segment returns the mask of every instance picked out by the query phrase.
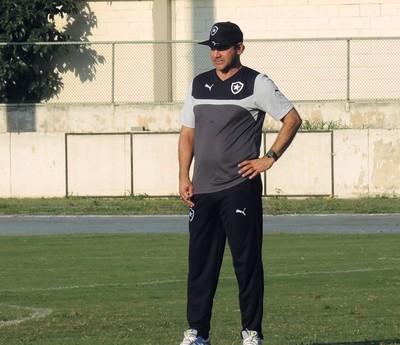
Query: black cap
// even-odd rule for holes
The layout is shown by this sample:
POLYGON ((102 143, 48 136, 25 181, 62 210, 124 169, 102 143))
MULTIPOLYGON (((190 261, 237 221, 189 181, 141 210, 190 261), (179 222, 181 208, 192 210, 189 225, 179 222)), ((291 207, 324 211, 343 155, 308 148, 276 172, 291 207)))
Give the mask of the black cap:
POLYGON ((198 44, 206 45, 211 47, 226 46, 243 42, 243 34, 239 26, 235 24, 228 21, 229 22, 223 22, 215 23, 211 29, 210 34, 209 40, 201 42, 198 44))

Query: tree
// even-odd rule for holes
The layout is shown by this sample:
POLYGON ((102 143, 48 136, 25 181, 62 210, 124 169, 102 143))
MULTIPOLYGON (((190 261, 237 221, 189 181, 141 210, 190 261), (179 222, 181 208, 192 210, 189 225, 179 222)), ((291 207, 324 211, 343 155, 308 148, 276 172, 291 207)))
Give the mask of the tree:
MULTIPOLYGON (((70 36, 56 28, 55 21, 56 17, 72 16, 78 14, 79 10, 76 1, 70 0, 0 0, 0 43, 0 60, 0 103, 36 103, 50 99, 61 91, 63 85, 60 74, 56 67, 60 59, 67 56, 71 46, 59 44, 41 44, 45 42, 64 42, 71 40, 70 36)), ((90 50, 91 56, 95 59, 96 55, 90 50)))

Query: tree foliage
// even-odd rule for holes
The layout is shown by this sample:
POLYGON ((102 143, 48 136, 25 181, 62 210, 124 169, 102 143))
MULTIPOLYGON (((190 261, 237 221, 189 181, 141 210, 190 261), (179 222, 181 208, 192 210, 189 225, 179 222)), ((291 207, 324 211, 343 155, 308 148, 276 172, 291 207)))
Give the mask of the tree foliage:
POLYGON ((62 18, 78 14, 79 10, 76 1, 70 0, 0 0, 0 103, 37 103, 44 100, 48 100, 59 93, 63 86, 60 74, 56 67, 59 58, 68 55, 70 49, 68 45, 52 44, 39 44, 45 42, 64 42, 72 39, 65 31, 61 32, 55 25, 55 20, 58 15, 62 18))

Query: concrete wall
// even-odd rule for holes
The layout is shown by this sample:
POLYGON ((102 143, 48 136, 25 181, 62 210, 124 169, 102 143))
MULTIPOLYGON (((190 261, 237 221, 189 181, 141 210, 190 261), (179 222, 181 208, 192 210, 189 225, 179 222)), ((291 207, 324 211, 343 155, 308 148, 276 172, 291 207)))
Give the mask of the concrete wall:
POLYGON ((297 0, 274 1, 268 0, 155 0, 151 1, 96 1, 80 2, 92 15, 92 21, 88 21, 86 16, 79 16, 67 24, 64 19, 59 21, 58 26, 63 27, 77 40, 86 40, 93 43, 90 47, 92 55, 85 53, 71 53, 59 59, 57 68, 61 74, 64 86, 61 92, 50 100, 55 103, 114 102, 118 103, 182 101, 194 72, 200 72, 211 67, 207 49, 197 49, 192 45, 177 44, 170 47, 150 44, 150 42, 170 39, 174 41, 203 40, 208 37, 210 28, 214 22, 229 20, 236 22, 243 28, 247 52, 243 56, 243 63, 271 76, 290 99, 301 100, 330 100, 345 99, 348 74, 352 77, 349 99, 397 99, 400 91, 398 77, 400 68, 396 58, 400 53, 399 41, 374 42, 361 40, 351 43, 351 74, 347 72, 347 44, 345 40, 335 42, 318 40, 298 43, 263 44, 249 40, 288 39, 391 37, 400 37, 400 1, 354 0, 325 0, 319 1, 297 0), (126 41, 137 42, 132 46, 121 43, 126 41), (111 41, 120 43, 112 47, 111 41))
MULTIPOLYGON (((246 39, 287 38, 354 37, 365 37, 400 36, 400 27, 398 19, 400 12, 400 1, 388 0, 289 0, 282 1, 267 0, 171 0, 172 40, 197 40, 206 37, 213 22, 229 20, 236 22, 244 29, 246 39)), ((148 1, 88 1, 91 11, 97 16, 97 24, 91 31, 90 41, 129 40, 138 40, 142 41, 154 39, 153 15, 154 4, 162 0, 148 1)))
MULTIPOLYGON (((177 142, 179 126, 177 122, 181 105, 136 106, 130 105, 43 105, 0 106, 0 197, 60 197, 68 195, 117 196, 145 194, 153 196, 176 195, 178 189, 177 170, 177 142), (144 133, 131 133, 144 128, 144 133)), ((400 117, 398 104, 392 103, 357 103, 330 102, 326 103, 300 103, 295 105, 302 117, 310 122, 348 128, 331 132, 300 132, 292 145, 279 162, 264 178, 264 195, 312 196, 333 194, 341 198, 364 196, 387 195, 400 195, 400 117)), ((279 129, 279 124, 267 118, 263 128, 269 131, 265 138, 265 149, 270 146, 276 134, 270 132, 279 129)))
MULTIPOLYGON (((168 195, 177 193, 177 135, 180 104, 149 105, 105 104, 82 104, 76 105, 40 104, 31 106, 0 106, 0 197, 43 197, 73 195, 127 195, 131 194, 168 195), (145 127, 149 132, 131 135, 131 130, 145 127)), ((400 111, 397 103, 367 103, 321 102, 317 103, 301 103, 295 104, 304 119, 334 124, 352 129, 336 130, 331 133, 300 133, 287 153, 265 177, 265 195, 327 195, 332 193, 340 197, 356 197, 362 195, 399 195, 400 160, 399 145, 400 111)), ((242 27, 246 39, 348 37, 400 37, 400 1, 388 0, 324 0, 320 1, 300 0, 273 1, 269 0, 171 0, 171 39, 176 40, 198 40, 206 38, 213 22, 229 20, 236 22, 242 27)), ((90 41, 153 41, 157 35, 154 11, 160 8, 155 2, 164 0, 148 1, 93 1, 83 2, 96 18, 95 25, 86 28, 86 38, 90 41)), ((90 83, 81 81, 74 73, 68 72, 64 81, 71 80, 91 91, 90 83)), ((87 23, 78 20, 70 34, 77 35, 87 23)), ((271 131, 280 128, 275 122, 267 120, 264 127, 271 131)), ((265 136, 266 148, 275 136, 271 132, 265 136)), ((102 66, 97 66, 99 78, 102 66)), ((66 25, 61 19, 57 25, 66 25)), ((102 82, 110 83, 106 77, 102 82)))
POLYGON ((25 133, 21 134, 1 133, 0 138, 0 197, 49 197, 65 195, 65 144, 64 135, 56 133, 48 134, 25 133))
MULTIPOLYGON (((160 133, 145 132, 141 133, 82 134, 42 133, 0 133, 0 197, 62 197, 67 195, 82 196, 120 196, 145 194, 152 196, 162 196, 177 195, 178 187, 178 175, 177 152, 178 133, 160 133)), ((351 197, 384 195, 389 196, 399 196, 400 166, 400 130, 363 129, 359 130, 335 130, 331 132, 300 132, 292 145, 271 171, 264 176, 264 196, 325 196, 333 194, 338 197, 351 197)), ((275 138, 276 133, 265 133, 265 150, 275 138)))
MULTIPOLYGON (((0 133, 13 132, 64 133, 130 132, 134 129, 139 127, 154 132, 165 132, 178 131, 180 127, 178 123, 179 114, 183 104, 175 104, 144 105, 124 104, 48 104, 26 105, 0 105, 0 133)), ((325 125, 325 129, 339 128, 362 129, 368 128, 381 129, 391 129, 400 128, 400 108, 398 102, 384 103, 377 102, 363 103, 329 102, 305 102, 294 104, 303 118, 311 123, 325 125)), ((279 123, 267 117, 264 124, 265 130, 279 129, 279 123)))

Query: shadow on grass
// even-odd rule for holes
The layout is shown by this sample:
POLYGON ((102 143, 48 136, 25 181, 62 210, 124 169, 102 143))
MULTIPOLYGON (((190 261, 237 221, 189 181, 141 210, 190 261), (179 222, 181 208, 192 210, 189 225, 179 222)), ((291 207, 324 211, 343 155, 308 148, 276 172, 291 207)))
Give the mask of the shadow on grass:
POLYGON ((400 344, 400 339, 394 339, 390 340, 369 340, 357 342, 349 342, 331 343, 312 343, 312 345, 393 345, 400 344))

